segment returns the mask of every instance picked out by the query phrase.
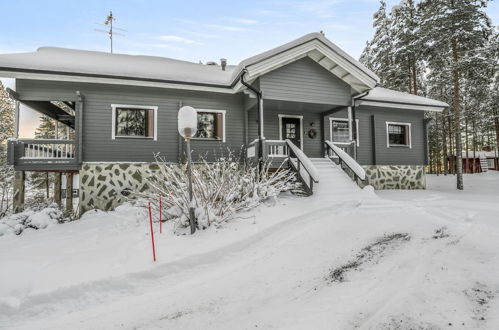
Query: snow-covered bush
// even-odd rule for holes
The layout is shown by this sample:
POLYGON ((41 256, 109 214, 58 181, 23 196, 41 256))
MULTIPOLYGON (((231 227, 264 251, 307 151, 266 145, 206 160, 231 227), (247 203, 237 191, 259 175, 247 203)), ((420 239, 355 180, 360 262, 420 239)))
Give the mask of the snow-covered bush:
MULTIPOLYGON (((268 199, 276 198, 281 192, 299 189, 294 173, 287 169, 281 168, 273 172, 268 171, 270 164, 266 164, 260 172, 254 167, 244 165, 238 158, 231 154, 214 162, 203 161, 202 164, 194 164, 192 170, 193 200, 198 228, 205 228, 213 224, 219 224, 228 220, 234 216, 236 212, 253 208, 268 199)), ((168 164, 156 154, 156 162, 159 169, 149 173, 147 181, 152 189, 144 194, 134 194, 152 201, 158 201, 158 196, 162 196, 164 210, 167 217, 176 220, 177 227, 184 227, 189 225, 189 198, 187 165, 168 164)))
POLYGON ((19 235, 24 231, 28 229, 44 229, 54 224, 65 222, 67 220, 64 216, 62 210, 55 203, 43 208, 30 208, 20 213, 10 215, 0 219, 0 237, 4 235, 13 234, 19 235))

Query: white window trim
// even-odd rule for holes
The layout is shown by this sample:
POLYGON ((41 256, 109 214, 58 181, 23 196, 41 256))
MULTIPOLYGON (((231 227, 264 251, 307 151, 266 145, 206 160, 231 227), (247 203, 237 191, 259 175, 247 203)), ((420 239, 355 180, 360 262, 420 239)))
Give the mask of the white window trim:
MULTIPOLYGON (((224 143, 226 142, 226 110, 222 110, 218 109, 215 110, 211 109, 200 109, 196 108, 197 113, 198 112, 211 113, 221 113, 222 115, 222 122, 223 120, 222 132, 223 136, 221 141, 224 143)), ((194 140, 205 141, 219 141, 221 140, 206 138, 193 137, 194 140)))
POLYGON ((115 104, 111 104, 112 114, 112 128, 111 133, 112 131, 111 139, 114 140, 117 138, 133 138, 142 139, 140 138, 150 139, 150 137, 128 136, 116 136, 116 109, 119 108, 138 109, 153 110, 154 118, 154 127, 153 140, 157 142, 157 130, 158 122, 157 120, 158 106, 138 105, 115 104))
POLYGON ((387 148, 394 147, 409 147, 411 150, 412 148, 412 134, 411 123, 401 122, 388 122, 387 120, 386 125, 386 134, 387 144, 387 148), (408 127, 408 137, 409 143, 405 145, 391 145, 389 141, 389 133, 388 126, 390 125, 399 125, 408 127))
POLYGON ((303 133, 304 129, 303 124, 303 115, 292 115, 282 114, 278 114, 279 122, 279 140, 283 141, 282 132, 282 118, 291 118, 300 119, 300 149, 303 150, 303 133))
MULTIPOLYGON (((335 142, 333 141, 332 126, 332 121, 343 121, 347 122, 350 120, 346 118, 330 117, 329 118, 329 130, 330 136, 329 140, 334 143, 340 145, 350 145, 351 143, 352 142, 348 143, 335 142)), ((356 125, 356 135, 357 139, 356 142, 356 146, 359 147, 360 146, 359 131, 359 119, 357 118, 355 119, 356 125)))

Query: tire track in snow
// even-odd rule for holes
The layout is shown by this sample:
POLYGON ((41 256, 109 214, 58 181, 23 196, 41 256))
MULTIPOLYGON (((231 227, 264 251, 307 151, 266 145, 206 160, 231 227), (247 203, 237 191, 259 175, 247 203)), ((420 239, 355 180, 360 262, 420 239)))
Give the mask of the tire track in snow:
POLYGON ((357 201, 348 201, 334 204, 295 216, 278 223, 242 240, 230 244, 216 250, 201 254, 191 256, 169 263, 164 263, 151 270, 128 274, 123 276, 95 281, 62 288, 51 292, 29 296, 15 306, 3 304, 0 307, 0 325, 12 326, 21 325, 27 321, 35 320, 41 316, 49 316, 56 313, 80 311, 89 306, 106 303, 125 297, 142 295, 146 291, 161 284, 162 279, 179 276, 185 271, 194 272, 211 264, 223 261, 227 262, 227 259, 237 257, 238 253, 277 233, 296 230, 296 226, 300 226, 305 222, 309 222, 331 216, 351 213, 362 204, 357 201))

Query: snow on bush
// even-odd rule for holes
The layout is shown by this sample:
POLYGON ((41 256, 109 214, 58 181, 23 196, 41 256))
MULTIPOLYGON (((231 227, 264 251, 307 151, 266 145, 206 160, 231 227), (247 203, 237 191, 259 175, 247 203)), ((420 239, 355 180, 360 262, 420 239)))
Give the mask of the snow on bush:
MULTIPOLYGON (((206 228, 213 224, 219 224, 230 219, 239 211, 251 209, 269 199, 275 199, 281 192, 300 189, 294 174, 291 170, 280 167, 277 171, 270 173, 269 168, 270 164, 263 165, 260 174, 256 168, 242 164, 238 158, 229 153, 228 157, 221 158, 217 161, 209 163, 203 159, 202 164, 194 164, 192 168, 193 202, 198 228, 206 228)), ((135 194, 151 201, 156 201, 161 195, 166 216, 176 221, 175 228, 189 226, 189 198, 187 165, 167 164, 165 160, 156 155, 156 160, 159 170, 150 172, 148 176, 148 182, 152 189, 144 194, 135 194)))
POLYGON ((28 229, 44 229, 54 224, 65 222, 67 220, 63 215, 62 211, 55 203, 46 207, 40 208, 30 208, 20 213, 10 215, 0 219, 0 236, 12 234, 19 235, 28 229))

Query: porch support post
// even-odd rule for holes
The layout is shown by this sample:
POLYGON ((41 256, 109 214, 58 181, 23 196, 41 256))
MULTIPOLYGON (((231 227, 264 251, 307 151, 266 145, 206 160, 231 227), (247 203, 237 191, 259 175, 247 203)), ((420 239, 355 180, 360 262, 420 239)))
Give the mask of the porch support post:
POLYGON ((353 127, 352 114, 352 107, 348 107, 347 109, 348 115, 348 121, 349 125, 348 126, 349 140, 352 141, 353 139, 353 132, 352 125, 353 127))
POLYGON ((25 195, 25 172, 23 171, 15 171, 14 174, 13 191, 14 189, 13 200, 13 211, 14 213, 18 213, 22 211, 24 207, 25 195))
POLYGON ((60 208, 61 204, 61 192, 62 178, 62 174, 61 172, 57 172, 55 173, 54 188, 54 201, 60 208))
POLYGON ((73 188, 73 173, 69 172, 67 173, 66 174, 66 212, 69 214, 73 212, 73 196, 72 192, 73 188))
POLYGON ((83 98, 80 92, 81 91, 76 91, 77 101, 75 105, 75 132, 76 146, 77 164, 81 164, 82 162, 82 148, 83 144, 82 137, 82 131, 83 109, 83 98))
POLYGON ((325 118, 324 114, 321 114, 320 120, 321 136, 321 145, 322 153, 325 157, 326 153, 326 149, 325 145, 326 137, 326 131, 325 133, 326 127, 325 122, 325 118))
POLYGON ((15 127, 14 136, 17 140, 19 136, 19 132, 20 114, 20 103, 17 99, 15 102, 15 127))

